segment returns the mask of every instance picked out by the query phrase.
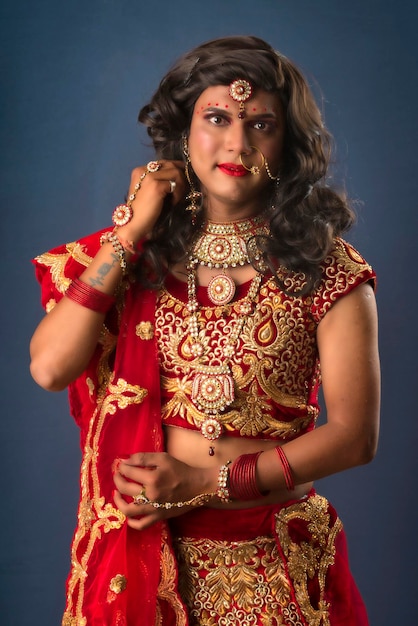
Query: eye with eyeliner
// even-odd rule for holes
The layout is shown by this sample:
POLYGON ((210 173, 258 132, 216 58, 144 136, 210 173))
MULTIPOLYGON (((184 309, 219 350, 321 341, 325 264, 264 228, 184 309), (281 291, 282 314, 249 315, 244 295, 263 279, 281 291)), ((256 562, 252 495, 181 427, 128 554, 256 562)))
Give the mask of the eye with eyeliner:
POLYGON ((251 124, 254 129, 267 134, 274 131, 276 128, 276 124, 271 121, 260 120, 256 120, 251 124))
MULTIPOLYGON (((253 129, 267 134, 274 131, 276 128, 276 123, 274 119, 269 116, 269 120, 254 118, 248 118, 247 123, 248 126, 253 129)), ((232 115, 225 113, 216 112, 212 111, 207 111, 204 116, 204 119, 215 126, 222 126, 230 124, 232 119, 232 115)))
POLYGON ((231 121, 230 120, 229 116, 221 114, 222 113, 211 111, 207 111, 205 115, 204 114, 204 119, 213 124, 216 126, 218 126, 229 123, 231 121))

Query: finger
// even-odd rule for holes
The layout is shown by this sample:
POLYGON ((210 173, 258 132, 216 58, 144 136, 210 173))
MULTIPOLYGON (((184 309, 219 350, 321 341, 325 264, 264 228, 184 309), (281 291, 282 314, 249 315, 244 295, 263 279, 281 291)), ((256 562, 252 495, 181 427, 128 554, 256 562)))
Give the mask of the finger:
POLYGON ((176 168, 172 168, 167 171, 162 170, 156 174, 148 177, 148 180, 144 180, 143 185, 144 189, 152 190, 152 193, 157 195, 164 199, 169 198, 171 202, 174 206, 186 196, 186 182, 183 173, 180 173, 176 168))
POLYGON ((139 452, 131 455, 129 458, 121 460, 121 466, 134 466, 140 468, 149 468, 153 469, 158 466, 161 462, 166 453, 143 452, 139 452))
POLYGON ((115 485, 119 492, 132 497, 139 494, 144 487, 143 483, 135 480, 127 480, 125 476, 121 472, 116 472, 113 477, 115 485))
POLYGON ((172 194, 173 194, 177 186, 177 185, 176 181, 170 179, 170 180, 166 181, 169 183, 169 193, 172 194))
POLYGON ((131 518, 127 518, 127 525, 137 530, 143 530, 151 526, 159 521, 159 517, 154 514, 147 515, 143 515, 140 519, 131 518))
POLYGON ((185 163, 182 161, 172 160, 174 161, 158 160, 157 163, 161 166, 156 171, 150 172, 147 165, 134 168, 131 173, 131 186, 134 186, 145 173, 146 176, 150 175, 158 179, 164 179, 166 175, 171 174, 175 175, 177 173, 183 174, 185 169, 185 163))
MULTIPOLYGON (((145 514, 150 514, 150 509, 150 507, 146 505, 137 505, 130 503, 126 502, 126 501, 121 493, 115 490, 113 494, 113 500, 116 506, 122 513, 128 517, 132 518, 144 515, 145 514)), ((151 512, 153 512, 152 508, 151 512)))

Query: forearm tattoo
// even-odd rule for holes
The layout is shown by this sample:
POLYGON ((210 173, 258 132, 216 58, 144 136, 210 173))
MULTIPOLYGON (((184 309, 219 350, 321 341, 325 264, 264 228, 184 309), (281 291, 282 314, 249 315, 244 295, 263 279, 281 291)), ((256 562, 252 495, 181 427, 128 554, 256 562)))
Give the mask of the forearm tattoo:
POLYGON ((120 267, 118 256, 114 253, 111 254, 112 262, 110 263, 104 263, 98 268, 96 277, 91 277, 88 279, 91 286, 95 287, 96 286, 104 286, 104 280, 108 273, 116 266, 120 267))

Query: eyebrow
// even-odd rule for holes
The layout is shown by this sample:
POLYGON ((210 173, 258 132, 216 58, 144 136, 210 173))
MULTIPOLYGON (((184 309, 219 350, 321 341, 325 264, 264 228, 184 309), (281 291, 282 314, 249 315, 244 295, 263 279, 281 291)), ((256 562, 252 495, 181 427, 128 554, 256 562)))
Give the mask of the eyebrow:
MULTIPOLYGON (((260 112, 249 110, 247 105, 246 112, 246 117, 256 117, 259 119, 266 119, 277 120, 277 115, 273 112, 260 112)), ((213 113, 217 113, 225 115, 232 117, 235 115, 231 110, 223 108, 212 106, 208 106, 202 110, 202 113, 206 113, 210 112, 213 113)))

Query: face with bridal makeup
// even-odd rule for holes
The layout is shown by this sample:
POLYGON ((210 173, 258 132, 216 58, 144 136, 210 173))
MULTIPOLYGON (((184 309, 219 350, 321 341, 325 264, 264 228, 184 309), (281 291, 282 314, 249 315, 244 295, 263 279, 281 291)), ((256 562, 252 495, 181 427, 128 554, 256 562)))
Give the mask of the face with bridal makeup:
POLYGON ((279 175, 285 129, 285 122, 283 108, 278 96, 260 89, 252 90, 252 86, 246 80, 236 80, 228 86, 222 85, 212 86, 203 91, 195 103, 188 140, 190 158, 193 169, 201 184, 203 194, 206 217, 215 221, 226 221, 254 216, 265 209, 266 196, 279 175))

